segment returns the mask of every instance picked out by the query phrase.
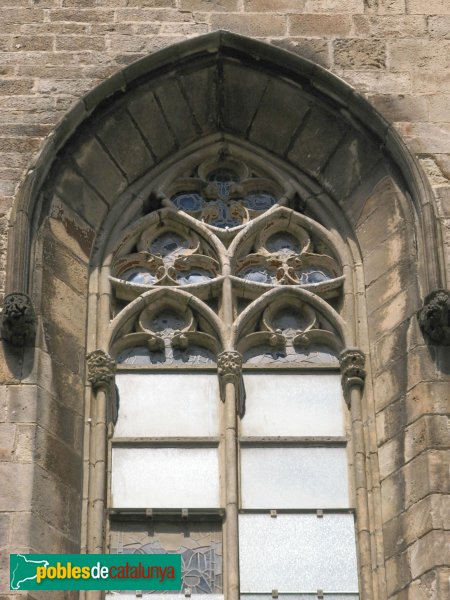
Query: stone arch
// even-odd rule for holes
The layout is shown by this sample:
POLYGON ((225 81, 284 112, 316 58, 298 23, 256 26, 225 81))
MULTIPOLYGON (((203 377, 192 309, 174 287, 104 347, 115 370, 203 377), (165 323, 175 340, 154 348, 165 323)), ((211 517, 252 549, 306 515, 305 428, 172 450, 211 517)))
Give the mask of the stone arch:
MULTIPOLYGON (((98 304, 108 314, 107 271, 99 257, 114 224, 127 212, 145 214, 160 207, 160 197, 141 193, 149 182, 186 156, 212 144, 232 139, 296 173, 308 190, 304 211, 330 230, 338 230, 349 246, 346 274, 353 282, 355 310, 348 317, 358 324, 360 345, 372 355, 373 394, 368 390, 364 412, 365 424, 370 424, 366 453, 377 455, 377 440, 372 427, 375 417, 387 423, 394 408, 415 385, 426 379, 435 351, 426 349, 414 318, 422 297, 445 284, 431 189, 421 169, 391 125, 344 82, 307 60, 256 41, 221 32, 190 40, 148 57, 124 69, 83 97, 54 131, 28 171, 14 208, 10 229, 7 291, 30 294, 39 320, 35 348, 26 348, 21 359, 21 372, 10 379, 11 384, 26 379, 38 401, 44 401, 58 416, 50 436, 43 433, 29 481, 38 514, 45 502, 46 488, 56 500, 43 528, 58 530, 56 548, 68 552, 87 542, 79 537, 83 435, 80 426, 91 397, 85 386, 85 353, 97 347, 107 347, 107 333, 95 317, 98 304), (421 368, 409 371, 406 356, 408 351, 421 368), (53 459, 54 455, 65 456, 65 462, 53 459), (68 430, 78 432, 71 440, 68 430)), ((403 473, 398 476, 403 492, 390 502, 395 487, 389 471, 381 472, 386 482, 380 491, 378 467, 376 459, 370 475, 369 508, 373 538, 380 542, 382 527, 412 503, 403 473), (381 514, 380 497, 386 500, 381 514)), ((380 572, 378 585, 383 588, 384 554, 379 543, 371 555, 380 572)), ((30 549, 44 552, 42 537, 34 539, 29 531, 30 549)), ((379 434, 386 440, 388 424, 379 434)), ((400 427, 408 425, 405 415, 400 427)))

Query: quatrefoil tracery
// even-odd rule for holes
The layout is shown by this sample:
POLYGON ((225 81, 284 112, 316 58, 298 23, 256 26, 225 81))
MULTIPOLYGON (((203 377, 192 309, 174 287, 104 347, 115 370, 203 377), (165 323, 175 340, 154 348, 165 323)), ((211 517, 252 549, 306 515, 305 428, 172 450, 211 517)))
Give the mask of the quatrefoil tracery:
POLYGON ((172 182, 164 192, 171 201, 174 207, 197 219, 213 230, 221 237, 224 231, 240 229, 247 223, 276 205, 282 194, 281 187, 274 181, 256 173, 241 161, 222 153, 219 159, 207 160, 200 164, 189 177, 182 177, 172 182))
MULTIPOLYGON (((133 330, 122 331, 113 349, 120 363, 138 360, 139 364, 214 364, 217 355, 224 347, 222 338, 218 307, 250 300, 250 305, 241 312, 234 323, 227 322, 226 326, 231 332, 245 313, 259 314, 231 345, 242 353, 247 364, 309 363, 335 365, 341 337, 323 315, 323 308, 318 312, 309 305, 308 297, 334 298, 340 294, 344 278, 332 234, 314 220, 287 207, 294 187, 269 178, 227 154, 215 159, 208 159, 160 189, 165 206, 135 222, 123 233, 122 240, 112 257, 111 278, 117 300, 134 303, 140 296, 158 298, 156 306, 145 308, 135 322, 133 330), (211 321, 217 321, 215 330, 199 320, 184 304, 183 296, 199 304, 196 310, 209 312, 211 321), (258 302, 273 293, 276 301, 261 312, 258 302), (223 282, 227 276, 231 279, 231 295, 225 300, 223 282)), ((119 302, 113 308, 119 316, 124 306, 119 302)))

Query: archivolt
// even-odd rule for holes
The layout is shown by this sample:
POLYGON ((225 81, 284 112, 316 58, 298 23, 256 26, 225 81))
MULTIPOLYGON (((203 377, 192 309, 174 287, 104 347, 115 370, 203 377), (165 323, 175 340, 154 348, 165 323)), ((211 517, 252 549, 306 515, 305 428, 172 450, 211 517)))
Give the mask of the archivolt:
POLYGON ((424 292, 444 285, 436 243, 436 225, 430 188, 418 164, 393 128, 369 104, 338 78, 307 60, 263 43, 227 33, 218 32, 187 41, 154 54, 127 67, 83 97, 55 129, 28 172, 14 208, 10 232, 7 291, 32 291, 35 241, 44 221, 50 216, 60 220, 69 234, 82 240, 85 261, 100 242, 108 222, 114 222, 124 208, 118 200, 125 193, 131 203, 133 199, 151 209, 153 201, 140 196, 135 184, 145 175, 153 179, 160 171, 165 158, 177 161, 177 155, 190 145, 194 151, 197 141, 219 133, 232 135, 305 173, 318 184, 317 194, 324 188, 354 224, 363 209, 365 199, 383 178, 393 177, 406 198, 412 198, 404 219, 418 222, 417 236, 423 269, 424 292))

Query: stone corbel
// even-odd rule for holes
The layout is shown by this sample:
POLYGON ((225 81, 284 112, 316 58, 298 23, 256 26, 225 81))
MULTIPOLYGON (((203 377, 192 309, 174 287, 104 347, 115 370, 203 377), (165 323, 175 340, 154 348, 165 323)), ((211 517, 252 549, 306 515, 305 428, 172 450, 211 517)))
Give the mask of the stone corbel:
POLYGON ((0 319, 0 329, 2 339, 14 346, 21 347, 32 344, 34 340, 36 331, 36 318, 33 306, 30 298, 27 294, 19 292, 15 292, 5 296, 3 304, 3 308, 0 319))
POLYGON ((361 394, 363 390, 366 376, 365 363, 365 356, 361 351, 355 348, 343 350, 339 356, 342 379, 342 385, 346 402, 350 409, 351 395, 350 391, 354 388, 359 389, 361 394))
POLYGON ((425 298, 425 302, 423 307, 418 313, 418 319, 420 327, 425 337, 434 344, 441 345, 450 345, 450 294, 449 290, 439 289, 432 292, 425 298))
POLYGON ((242 375, 242 355, 236 351, 224 351, 218 355, 217 367, 218 371, 220 386, 221 400, 225 402, 225 388, 227 383, 233 383, 234 385, 236 396, 236 406, 239 416, 242 417, 245 409, 245 392, 242 375))

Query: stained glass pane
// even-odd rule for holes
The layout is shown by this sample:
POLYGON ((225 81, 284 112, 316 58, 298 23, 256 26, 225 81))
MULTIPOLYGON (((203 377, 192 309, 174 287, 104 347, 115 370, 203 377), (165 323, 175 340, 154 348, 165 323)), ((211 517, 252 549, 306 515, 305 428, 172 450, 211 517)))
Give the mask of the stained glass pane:
POLYGON ((321 283, 328 280, 332 279, 332 275, 326 270, 322 268, 314 267, 310 267, 297 272, 297 275, 301 284, 310 284, 321 283))
POLYGON ((116 508, 219 508, 219 477, 217 448, 171 447, 114 447, 112 451, 112 505, 116 508))
POLYGON ((296 508, 345 508, 349 505, 346 451, 344 447, 291 447, 277 446, 255 447, 241 447, 241 476, 242 506, 247 509, 296 508))
POLYGON ((269 594, 274 588, 281 592, 306 592, 313 593, 320 589, 330 593, 348 592, 358 594, 357 566, 354 527, 354 519, 352 514, 325 514, 320 519, 314 514, 279 514, 275 519, 266 514, 243 514, 239 516, 240 570, 241 591, 245 593, 258 592, 269 594))
POLYGON ((193 212, 201 210, 204 204, 204 201, 200 194, 193 192, 189 193, 187 192, 183 192, 173 197, 172 200, 176 207, 187 212, 193 212))
POLYGON ((339 373, 307 374, 301 375, 297 374, 245 373, 244 378, 246 394, 246 410, 241 422, 241 434, 246 436, 344 436, 343 406, 339 373))
POLYGON ((183 249, 188 248, 189 244, 187 240, 181 236, 172 232, 168 232, 161 235, 154 240, 153 241, 150 246, 150 252, 156 255, 160 255, 163 257, 167 256, 183 249))
POLYGON ((293 253, 297 253, 301 250, 300 242, 293 235, 283 232, 278 233, 270 237, 266 243, 266 247, 270 252, 293 253))
POLYGON ((150 285, 154 283, 157 279, 152 273, 141 268, 132 268, 134 269, 129 269, 120 275, 121 278, 132 283, 150 285))
POLYGON ((209 522, 197 523, 189 521, 185 522, 111 522, 111 553, 152 554, 181 554, 182 572, 182 590, 190 587, 192 594, 220 594, 222 590, 222 535, 220 523, 209 522))
POLYGON ((220 400, 217 375, 210 373, 117 373, 116 382, 119 392, 119 407, 118 418, 113 437, 149 437, 190 436, 205 437, 218 435, 218 411, 220 400))
POLYGON ((183 284, 194 284, 203 283, 208 281, 214 278, 214 274, 209 271, 205 269, 199 268, 195 268, 188 271, 179 271, 177 274, 177 279, 178 283, 183 284))
POLYGON ((277 201, 275 197, 271 194, 267 192, 262 191, 258 192, 253 192, 246 195, 243 201, 244 204, 248 209, 257 211, 268 210, 271 206, 275 205, 277 201))

